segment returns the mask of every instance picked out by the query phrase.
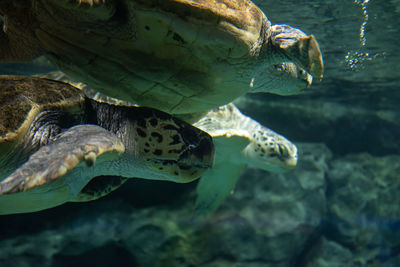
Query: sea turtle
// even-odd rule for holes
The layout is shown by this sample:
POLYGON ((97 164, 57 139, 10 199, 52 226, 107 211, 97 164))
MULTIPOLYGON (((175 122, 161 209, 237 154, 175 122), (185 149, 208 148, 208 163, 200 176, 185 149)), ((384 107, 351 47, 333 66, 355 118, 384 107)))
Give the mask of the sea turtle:
POLYGON ((206 113, 211 109, 228 103, 247 92, 270 92, 280 94, 296 94, 310 83, 309 77, 321 79, 323 71, 323 60, 315 37, 287 25, 272 25, 263 12, 249 0, 51 0, 19 0, 15 1, 0 1, 0 14, 3 18, 3 30, 0 34, 0 61, 25 61, 43 54, 70 76, 107 95, 141 105, 155 108, 174 114, 206 113), (294 64, 295 70, 292 74, 304 78, 301 84, 283 80, 277 83, 275 74, 283 66, 281 62, 294 64))
POLYGON ((56 206, 68 201, 85 201, 98 198, 120 185, 128 177, 133 177, 180 182, 189 182, 199 177, 213 164, 214 150, 212 139, 208 134, 189 124, 168 114, 151 108, 116 105, 98 102, 85 96, 82 91, 66 83, 41 78, 21 76, 0 76, 0 214, 18 213, 36 211, 56 206), (101 175, 109 176, 101 181, 92 178, 101 175))
MULTIPOLYGON (((212 136, 214 142, 216 154, 213 167, 205 172, 200 179, 197 188, 196 213, 196 217, 202 217, 211 215, 234 189, 240 175, 246 165, 276 173, 287 171, 296 166, 297 162, 297 150, 296 146, 284 137, 273 131, 263 126, 254 120, 242 114, 234 104, 231 103, 226 105, 213 109, 198 120, 193 125, 203 130, 212 136)), ((112 98, 101 94, 88 87, 84 84, 73 80, 61 72, 53 72, 38 76, 62 81, 69 83, 86 92, 90 93, 91 97, 98 101, 130 106, 131 103, 112 98)), ((288 66, 284 70, 290 70, 290 67, 296 67, 292 64, 284 64, 288 66)))
POLYGON ((234 104, 229 104, 212 110, 193 125, 209 133, 213 138, 216 152, 214 166, 203 174, 197 185, 196 216, 199 218, 208 216, 214 212, 228 195, 233 191, 236 183, 242 171, 246 165, 275 173, 281 173, 292 169, 297 163, 297 147, 286 138, 271 130, 263 126, 254 120, 242 114, 234 104))

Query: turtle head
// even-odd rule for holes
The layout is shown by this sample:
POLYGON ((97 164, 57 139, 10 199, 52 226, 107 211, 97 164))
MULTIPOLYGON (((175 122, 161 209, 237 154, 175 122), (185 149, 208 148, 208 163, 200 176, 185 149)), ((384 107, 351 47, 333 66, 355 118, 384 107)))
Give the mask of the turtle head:
POLYGON ((297 163, 297 147, 287 139, 280 135, 264 127, 261 128, 264 128, 254 132, 253 137, 249 145, 242 152, 248 160, 249 165, 269 171, 277 173, 285 172, 295 167, 297 163))
POLYGON ((214 159, 214 145, 211 136, 205 132, 166 113, 152 109, 144 108, 140 108, 148 114, 140 118, 136 117, 136 122, 133 126, 133 138, 137 140, 134 150, 137 158, 141 158, 140 162, 143 162, 142 167, 146 167, 146 178, 172 181, 182 183, 190 182, 198 178, 208 169, 212 167, 214 159))
POLYGON ((317 80, 321 80, 323 76, 323 72, 324 68, 322 56, 318 43, 313 35, 307 35, 302 31, 287 25, 273 25, 271 28, 271 35, 269 39, 269 49, 275 57, 279 58, 278 54, 287 59, 285 60, 294 62, 304 69, 317 80))
POLYGON ((256 71, 250 83, 250 92, 268 92, 276 94, 285 95, 297 94, 311 85, 312 80, 321 80, 323 76, 323 72, 324 68, 322 56, 318 43, 313 35, 307 35, 300 30, 287 25, 274 25, 268 28, 268 33, 263 44, 258 57, 264 59, 257 63, 256 71))

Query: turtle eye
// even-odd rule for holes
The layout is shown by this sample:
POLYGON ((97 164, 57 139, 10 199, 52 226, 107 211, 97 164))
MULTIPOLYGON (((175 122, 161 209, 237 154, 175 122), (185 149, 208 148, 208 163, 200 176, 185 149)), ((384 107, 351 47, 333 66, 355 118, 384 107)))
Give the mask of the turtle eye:
POLYGON ((285 65, 282 63, 278 64, 275 64, 275 68, 279 71, 285 71, 286 69, 285 65))

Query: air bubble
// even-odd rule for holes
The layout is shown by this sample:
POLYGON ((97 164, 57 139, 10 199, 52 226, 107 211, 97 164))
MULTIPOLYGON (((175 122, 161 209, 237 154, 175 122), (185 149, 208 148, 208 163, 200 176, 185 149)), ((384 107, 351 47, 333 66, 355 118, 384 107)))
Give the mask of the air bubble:
POLYGON ((385 56, 385 52, 377 53, 373 55, 366 51, 367 40, 366 33, 366 28, 369 18, 368 10, 367 7, 370 0, 354 0, 354 4, 361 6, 362 10, 363 17, 363 21, 360 27, 360 35, 359 33, 360 41, 360 49, 356 51, 348 51, 345 57, 345 61, 349 69, 353 71, 357 71, 364 68, 364 61, 373 61, 376 57, 385 56))

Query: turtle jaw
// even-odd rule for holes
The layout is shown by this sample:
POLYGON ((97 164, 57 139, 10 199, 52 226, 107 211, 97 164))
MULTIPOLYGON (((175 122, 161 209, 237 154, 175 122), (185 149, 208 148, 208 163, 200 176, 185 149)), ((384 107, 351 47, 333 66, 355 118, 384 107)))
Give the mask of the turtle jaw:
POLYGON ((196 145, 190 144, 187 148, 181 155, 178 160, 177 163, 180 168, 181 172, 181 176, 182 182, 190 182, 198 178, 206 171, 212 167, 214 163, 215 151, 214 145, 212 140, 210 136, 204 134, 204 138, 196 145))
POLYGON ((297 147, 292 143, 283 137, 279 136, 275 136, 273 142, 267 140, 263 143, 251 142, 242 152, 246 158, 252 159, 248 163, 254 167, 260 168, 264 170, 276 173, 284 173, 293 169, 297 164, 298 156, 297 147))
POLYGON ((255 159, 253 159, 252 165, 256 165, 255 166, 267 171, 275 173, 285 173, 290 171, 296 167, 297 163, 297 153, 296 156, 292 156, 282 157, 281 155, 277 154, 272 154, 268 156, 267 157, 266 155, 264 159, 259 158, 255 159))
POLYGON ((167 177, 167 180, 179 183, 188 183, 200 177, 209 169, 213 166, 215 152, 213 143, 210 136, 210 140, 204 139, 197 144, 188 144, 178 158, 172 159, 171 158, 147 159, 147 161, 152 169, 162 175, 167 177))
MULTIPOLYGON (((277 173, 283 173, 292 170, 297 164, 298 157, 297 148, 294 144, 290 143, 285 140, 281 140, 281 142, 278 142, 275 146, 272 153, 270 153, 269 158, 269 162, 272 167, 267 167, 268 169, 277 173)), ((266 166, 270 165, 267 162, 266 166)))
POLYGON ((266 92, 285 96, 286 95, 296 95, 302 93, 303 90, 310 88, 313 80, 313 77, 297 64, 292 62, 283 62, 271 65, 263 69, 253 80, 250 86, 251 88, 250 92, 266 92))
POLYGON ((181 151, 178 156, 176 160, 176 166, 179 168, 174 173, 178 172, 178 178, 177 182, 183 183, 190 182, 200 177, 205 171, 209 169, 213 166, 215 154, 215 150, 213 140, 211 136, 207 133, 197 128, 192 126, 188 127, 182 125, 181 137, 182 145, 181 151))

